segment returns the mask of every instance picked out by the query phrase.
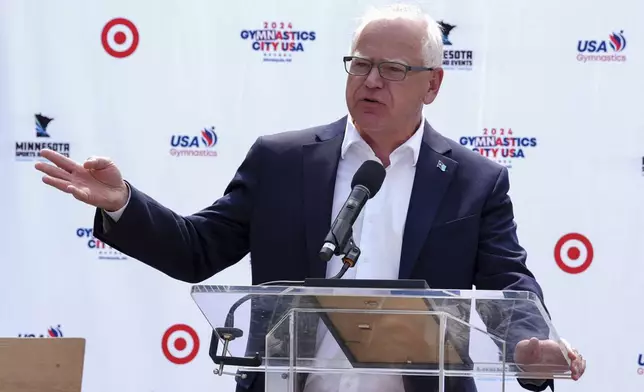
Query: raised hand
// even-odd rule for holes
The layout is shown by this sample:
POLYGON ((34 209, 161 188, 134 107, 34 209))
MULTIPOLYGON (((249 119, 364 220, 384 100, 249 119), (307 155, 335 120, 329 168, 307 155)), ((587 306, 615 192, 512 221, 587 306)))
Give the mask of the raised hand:
POLYGON ((43 162, 36 163, 35 168, 44 173, 43 182, 62 191, 73 195, 76 199, 93 206, 109 211, 115 211, 123 207, 128 202, 129 190, 121 175, 120 171, 109 158, 92 157, 81 165, 66 157, 51 150, 45 149, 41 151, 41 156, 47 159, 55 165, 43 162))

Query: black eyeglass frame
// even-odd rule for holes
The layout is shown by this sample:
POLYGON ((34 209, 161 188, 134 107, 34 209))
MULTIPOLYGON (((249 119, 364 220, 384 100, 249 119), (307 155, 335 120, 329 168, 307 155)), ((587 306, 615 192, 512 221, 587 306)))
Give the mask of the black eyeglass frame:
POLYGON ((409 71, 416 71, 420 72, 425 71, 432 71, 438 69, 434 67, 416 66, 411 66, 403 63, 392 61, 384 61, 376 63, 369 59, 357 56, 344 56, 343 59, 345 71, 349 74, 355 76, 365 76, 369 74, 375 65, 377 66, 379 74, 383 79, 394 81, 400 81, 405 80, 409 71), (393 79, 387 78, 383 76, 381 66, 384 64, 394 64, 405 68, 405 73, 401 79, 393 79), (354 59, 362 60, 372 64, 367 72, 363 74, 359 74, 351 73, 347 67, 347 64, 354 59))

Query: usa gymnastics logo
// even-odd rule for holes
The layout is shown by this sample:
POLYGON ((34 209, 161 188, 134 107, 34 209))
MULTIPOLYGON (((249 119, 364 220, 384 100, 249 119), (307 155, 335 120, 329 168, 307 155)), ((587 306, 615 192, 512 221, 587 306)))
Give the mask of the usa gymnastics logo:
POLYGON ((508 168, 512 168, 514 161, 518 159, 525 159, 527 155, 527 149, 537 147, 537 141, 536 137, 516 136, 514 131, 510 128, 484 128, 481 136, 462 136, 460 139, 460 144, 470 148, 474 151, 495 161, 503 165, 508 168))
POLYGON ((471 70, 474 64, 473 51, 469 49, 458 48, 454 48, 449 34, 458 26, 443 21, 439 21, 438 24, 442 33, 442 39, 444 47, 443 56, 443 69, 464 70, 471 70))
POLYGON ((261 29, 253 30, 242 30, 240 35, 243 40, 250 41, 252 50, 263 53, 263 62, 272 62, 291 63, 293 54, 299 52, 304 52, 309 42, 316 40, 316 31, 311 31, 293 30, 293 24, 290 22, 270 22, 264 21, 261 29))
POLYGON ((63 337, 63 333, 61 327, 61 325, 57 325, 57 327, 53 327, 51 326, 47 329, 47 333, 45 334, 37 334, 31 333, 19 334, 18 337, 21 338, 61 338, 63 337))
POLYGON ((214 148, 218 141, 218 137, 214 126, 212 127, 202 129, 198 135, 184 135, 180 134, 171 136, 170 145, 171 145, 170 154, 172 156, 179 157, 190 156, 217 157, 217 152, 214 148))
POLYGON ((577 60, 581 62, 625 62, 627 59, 623 52, 627 46, 627 42, 622 30, 617 33, 613 32, 608 36, 608 40, 579 40, 577 46, 577 60))

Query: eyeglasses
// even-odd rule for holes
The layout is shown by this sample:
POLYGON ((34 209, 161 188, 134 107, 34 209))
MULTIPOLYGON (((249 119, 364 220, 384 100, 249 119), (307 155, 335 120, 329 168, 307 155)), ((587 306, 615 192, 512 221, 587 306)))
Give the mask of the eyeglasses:
POLYGON ((364 76, 370 73, 374 65, 377 65, 380 76, 385 79, 393 81, 401 81, 405 79, 408 71, 433 71, 435 68, 420 66, 411 66, 397 62, 387 61, 374 64, 371 60, 353 56, 344 56, 343 59, 346 72, 351 75, 358 76, 364 76))

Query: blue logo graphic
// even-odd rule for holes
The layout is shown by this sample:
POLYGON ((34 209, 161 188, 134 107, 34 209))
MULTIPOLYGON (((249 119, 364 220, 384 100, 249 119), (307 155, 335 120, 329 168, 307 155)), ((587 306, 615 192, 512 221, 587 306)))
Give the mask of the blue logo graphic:
POLYGON ((623 53, 627 45, 627 42, 622 29, 618 32, 613 32, 609 34, 607 40, 579 40, 577 46, 577 60, 583 62, 622 62, 626 61, 626 57, 623 53))
POLYGON ((454 25, 449 24, 441 20, 438 23, 442 33, 442 40, 444 45, 452 45, 452 43, 450 42, 448 37, 450 33, 456 26, 454 25))
POLYGON ((626 46, 626 40, 624 36, 623 35, 623 31, 622 32, 621 30, 619 34, 615 33, 611 34, 609 38, 611 42, 610 43, 611 48, 616 52, 620 52, 624 50, 626 46))
POLYGON ((35 116, 36 136, 39 137, 49 137, 51 136, 47 133, 46 129, 48 125, 53 119, 42 115, 43 114, 36 114, 35 116))
POLYGON ((185 156, 198 156, 217 157, 217 152, 213 149, 218 142, 218 137, 215 131, 215 126, 202 129, 198 135, 189 135, 177 134, 171 136, 170 145, 171 146, 170 155, 178 157, 185 156))

